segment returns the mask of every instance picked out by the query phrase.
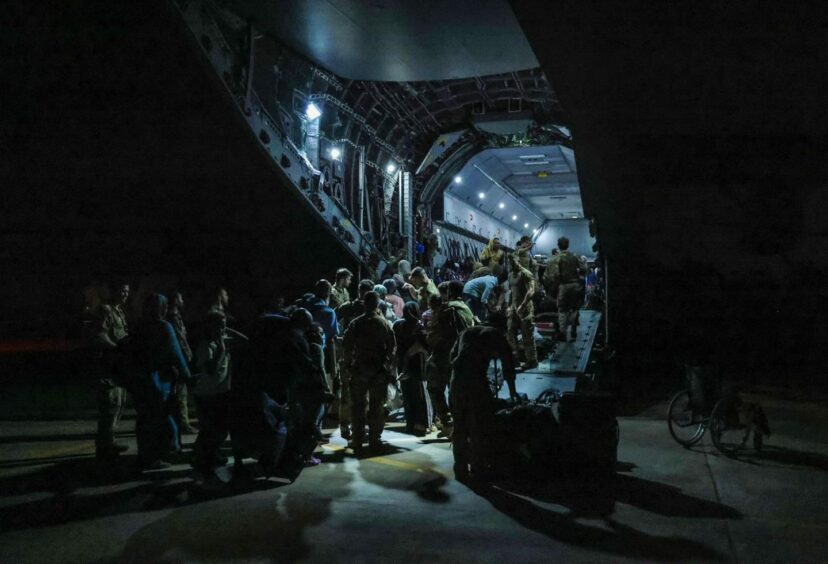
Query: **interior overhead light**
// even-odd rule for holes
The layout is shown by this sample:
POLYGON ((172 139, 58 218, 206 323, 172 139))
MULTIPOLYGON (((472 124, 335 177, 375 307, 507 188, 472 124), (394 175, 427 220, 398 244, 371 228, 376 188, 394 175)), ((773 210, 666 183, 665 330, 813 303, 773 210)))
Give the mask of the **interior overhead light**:
POLYGON ((516 221, 517 219, 517 215, 513 215, 512 218, 513 221, 516 221))
POLYGON ((330 155, 333 160, 338 160, 341 156, 341 151, 338 147, 334 147, 330 149, 330 155))
POLYGON ((456 175, 453 180, 455 184, 461 184, 462 182, 462 178, 460 175, 456 175))
POLYGON ((524 228, 528 228, 529 227, 529 223, 525 223, 524 226, 524 228))
POLYGON ((396 172, 397 168, 396 164, 390 161, 387 165, 386 170, 388 174, 392 174, 396 172))
POLYGON ((485 193, 481 192, 478 195, 479 199, 484 199, 485 197, 485 193))
POLYGON ((525 160, 542 159, 546 158, 546 155, 542 154, 537 154, 535 155, 522 155, 519 157, 521 160, 525 160))
POLYGON ((505 207, 505 203, 500 202, 499 207, 500 209, 504 209, 505 207))
POLYGON ((438 233, 440 233, 440 229, 438 227, 436 230, 436 233, 440 234, 438 233))
POLYGON ((307 118, 311 120, 315 120, 321 116, 322 114, 321 110, 312 102, 307 105, 306 110, 306 114, 307 118))
POLYGON ((573 215, 572 218, 573 219, 578 219, 578 216, 577 215, 573 215))

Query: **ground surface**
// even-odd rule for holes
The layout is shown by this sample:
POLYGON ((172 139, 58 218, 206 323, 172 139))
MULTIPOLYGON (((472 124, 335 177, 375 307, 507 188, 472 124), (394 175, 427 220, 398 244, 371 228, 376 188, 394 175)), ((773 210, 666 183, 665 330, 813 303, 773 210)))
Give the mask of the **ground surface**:
MULTIPOLYGON (((0 562, 168 562, 193 561, 447 562, 656 561, 828 562, 828 407, 815 401, 761 398, 774 432, 763 453, 738 460, 721 457, 705 439, 699 448, 687 451, 671 441, 661 415, 664 405, 655 405, 636 417, 622 418, 618 469, 609 480, 590 477, 551 480, 545 487, 513 482, 473 490, 453 479, 449 445, 433 436, 422 440, 390 430, 383 437, 397 447, 395 453, 359 460, 346 455, 336 434, 324 448, 324 464, 305 470, 293 485, 261 481, 251 488, 222 497, 204 497, 193 490, 191 470, 184 464, 143 476, 132 475, 129 455, 107 473, 93 458, 93 421, 1 421, 0 435, 0 562)), ((122 439, 134 446, 131 421, 124 422, 122 439)))

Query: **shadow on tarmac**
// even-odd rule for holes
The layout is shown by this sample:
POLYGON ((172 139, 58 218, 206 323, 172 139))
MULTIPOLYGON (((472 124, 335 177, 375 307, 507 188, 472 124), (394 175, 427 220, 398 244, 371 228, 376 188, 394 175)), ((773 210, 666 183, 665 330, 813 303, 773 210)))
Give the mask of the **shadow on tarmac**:
POLYGON ((761 451, 756 451, 751 448, 739 453, 732 459, 754 465, 762 466, 785 467, 793 468, 798 467, 810 468, 823 471, 828 471, 828 456, 819 453, 795 450, 779 446, 765 445, 761 451))
POLYGON ((320 493, 294 490, 282 490, 266 496, 226 497, 197 506, 191 505, 175 509, 167 515, 137 531, 128 541, 117 561, 138 563, 166 561, 230 561, 272 559, 279 562, 303 560, 310 557, 314 546, 305 539, 305 529, 319 525, 330 517, 332 503, 351 494, 349 485, 354 477, 341 464, 319 466, 315 471, 324 473, 323 482, 327 486, 320 493))
POLYGON ((407 450, 403 456, 392 459, 386 458, 387 455, 398 453, 406 449, 396 448, 393 452, 389 451, 382 456, 361 458, 359 463, 358 470, 362 479, 369 483, 388 489, 393 489, 413 492, 423 500, 435 503, 448 503, 452 497, 441 488, 447 484, 447 478, 440 472, 430 456, 415 450, 407 450), (394 468, 396 472, 389 472, 389 467, 394 468))
POLYGON ((494 481, 490 484, 471 484, 470 489, 486 500, 496 509, 521 525, 558 541, 620 556, 664 561, 693 559, 708 560, 728 560, 729 556, 694 540, 673 536, 652 535, 617 522, 611 517, 618 502, 664 516, 705 519, 741 519, 741 513, 729 506, 684 494, 679 488, 619 473, 563 477, 552 482, 520 482, 509 480, 494 481), (567 508, 565 512, 544 508, 539 503, 555 504, 567 508), (582 523, 577 519, 601 519, 601 524, 594 525, 582 523))
POLYGON ((47 497, 0 507, 0 530, 11 530, 46 526, 87 519, 138 511, 149 511, 200 503, 221 497, 232 496, 281 487, 285 482, 269 480, 252 480, 239 483, 233 482, 217 491, 206 491, 193 481, 194 471, 189 468, 175 468, 143 473, 136 472, 136 456, 121 456, 114 460, 105 462, 90 457, 62 462, 25 474, 0 479, 0 497, 39 494, 53 494, 47 497), (104 492, 76 494, 76 491, 83 488, 107 488, 104 492))

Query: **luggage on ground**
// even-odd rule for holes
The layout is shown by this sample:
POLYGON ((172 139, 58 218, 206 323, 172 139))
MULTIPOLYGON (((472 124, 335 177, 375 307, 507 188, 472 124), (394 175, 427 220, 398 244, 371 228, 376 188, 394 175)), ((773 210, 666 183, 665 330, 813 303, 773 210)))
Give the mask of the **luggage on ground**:
POLYGON ((615 410, 615 399, 611 394, 597 393, 544 394, 535 401, 525 401, 521 403, 500 402, 501 409, 495 414, 499 436, 491 438, 500 445, 499 451, 501 455, 497 461, 493 461, 500 469, 510 473, 523 472, 533 475, 548 477, 556 470, 591 469, 612 470, 616 462, 619 431, 615 410))

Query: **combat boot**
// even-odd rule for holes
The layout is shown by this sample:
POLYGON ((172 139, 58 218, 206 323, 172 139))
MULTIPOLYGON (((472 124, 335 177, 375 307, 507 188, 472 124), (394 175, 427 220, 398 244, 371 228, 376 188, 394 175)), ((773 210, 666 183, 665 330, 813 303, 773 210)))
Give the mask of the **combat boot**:
POLYGON ((380 440, 373 440, 369 442, 368 451, 376 455, 389 453, 393 451, 393 447, 387 443, 380 440))
POLYGON ((232 471, 232 481, 238 485, 243 484, 248 484, 254 480, 254 476, 252 472, 241 463, 236 462, 234 465, 232 471))
POLYGON ((537 360, 532 360, 534 361, 529 361, 524 364, 521 366, 521 370, 524 371, 531 370, 538 367, 538 363, 537 360))
POLYGON ((438 438, 444 438, 451 439, 453 432, 453 422, 449 422, 442 425, 438 434, 438 438))
POLYGON ((348 448, 351 448, 356 455, 362 452, 364 448, 364 436, 359 436, 356 434, 354 434, 351 439, 348 443, 348 448))
POLYGON ((109 445, 99 446, 96 449, 96 457, 102 459, 114 458, 129 449, 129 445, 114 442, 109 445))
POLYGON ((149 461, 143 461, 139 460, 137 466, 139 472, 154 471, 166 469, 173 467, 171 463, 158 459, 149 461))

